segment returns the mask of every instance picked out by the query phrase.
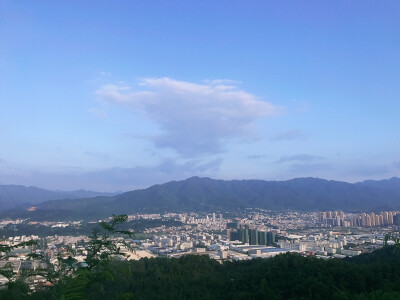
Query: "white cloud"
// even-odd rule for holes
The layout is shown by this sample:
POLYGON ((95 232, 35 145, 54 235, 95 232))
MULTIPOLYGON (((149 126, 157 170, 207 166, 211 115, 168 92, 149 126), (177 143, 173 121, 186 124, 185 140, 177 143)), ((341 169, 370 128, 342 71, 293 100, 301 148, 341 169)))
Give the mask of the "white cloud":
POLYGON ((96 91, 96 95, 102 100, 128 107, 136 112, 143 114, 158 124, 163 134, 153 138, 156 146, 175 149, 179 153, 189 156, 199 154, 221 152, 225 142, 237 138, 241 138, 251 133, 251 127, 256 120, 269 117, 278 109, 271 104, 261 100, 252 94, 239 89, 235 82, 223 80, 212 81, 202 84, 180 81, 165 78, 145 78, 140 80, 138 85, 133 88, 127 85, 115 84, 104 85, 96 91))
POLYGON ((236 80, 224 79, 216 79, 212 80, 208 79, 203 81, 205 83, 212 86, 219 85, 236 86, 240 84, 241 84, 241 82, 236 80))

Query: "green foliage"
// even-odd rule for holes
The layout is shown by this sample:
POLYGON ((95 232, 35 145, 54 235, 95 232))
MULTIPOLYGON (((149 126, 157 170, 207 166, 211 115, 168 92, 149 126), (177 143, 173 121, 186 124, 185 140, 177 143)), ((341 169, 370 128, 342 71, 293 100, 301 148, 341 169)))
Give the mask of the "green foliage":
MULTIPOLYGON (((0 236, 6 236, 10 237, 24 235, 52 236, 55 235, 65 236, 90 235, 94 229, 100 225, 96 224, 83 222, 80 226, 54 227, 47 226, 39 224, 33 224, 23 223, 12 226, 8 225, 0 229, 0 236)), ((142 232, 149 228, 159 227, 164 226, 169 227, 182 225, 182 223, 171 219, 140 219, 138 220, 132 220, 118 225, 118 228, 123 229, 132 229, 135 233, 142 232)), ((64 214, 63 219, 69 219, 64 214)))
POLYGON ((379 290, 368 293, 364 293, 360 295, 359 295, 354 299, 359 300, 396 300, 400 299, 400 292, 390 292, 379 290))
MULTIPOLYGON (((83 292, 87 285, 94 282, 113 281, 114 275, 104 267, 117 255, 124 255, 118 245, 122 244, 128 247, 122 240, 117 243, 112 239, 116 235, 126 235, 131 236, 131 232, 124 230, 119 230, 117 227, 127 221, 128 217, 124 215, 117 216, 113 215, 109 221, 103 221, 99 223, 99 228, 95 228, 86 247, 88 253, 86 262, 88 266, 80 266, 73 257, 74 253, 73 249, 67 247, 68 256, 59 252, 56 257, 58 264, 52 264, 48 258, 44 256, 35 254, 30 254, 30 258, 35 259, 39 259, 47 268, 31 271, 27 271, 22 274, 17 281, 8 283, 8 289, 4 291, 0 291, 0 299, 19 299, 23 296, 28 296, 29 288, 24 284, 24 280, 32 276, 39 275, 43 276, 51 283, 58 286, 45 295, 40 295, 40 291, 31 297, 41 299, 42 296, 51 299, 86 299, 83 292), (91 272, 92 268, 96 270, 91 272)), ((13 246, 0 245, 0 251, 4 252, 3 259, 7 258, 9 254, 13 249, 26 246, 37 246, 38 242, 30 241, 13 246)), ((12 269, 11 265, 6 264, 0 273, 10 279, 14 275, 12 269)))
POLYGON ((66 283, 64 288, 65 290, 63 294, 63 299, 67 300, 72 299, 70 300, 79 299, 85 299, 84 290, 84 289, 90 281, 90 276, 85 276, 82 274, 78 274, 78 275, 79 276, 73 277, 66 283))
MULTIPOLYGON (((86 260, 87 268, 90 269, 102 264, 106 264, 112 257, 116 255, 120 255, 125 256, 125 254, 120 251, 120 247, 118 247, 117 243, 112 240, 112 235, 118 234, 122 234, 130 236, 132 235, 130 231, 122 230, 118 230, 116 226, 126 222, 128 218, 127 215, 121 215, 117 216, 113 215, 110 221, 107 222, 103 221, 99 223, 101 229, 94 229, 89 242, 86 248, 88 252, 86 260)), ((126 247, 130 247, 123 241, 118 242, 126 247)))
POLYGON ((395 245, 395 250, 400 250, 400 237, 399 233, 389 233, 385 236, 384 243, 387 247, 389 241, 394 241, 395 245))
POLYGON ((26 283, 21 280, 17 280, 17 281, 9 283, 7 288, 6 290, 0 291, 0 300, 16 300, 25 298, 29 292, 30 292, 29 287, 26 283))
POLYGON ((325 299, 400 299, 400 251, 392 251, 396 247, 388 246, 369 254, 363 254, 353 258, 325 260, 288 253, 268 259, 255 259, 247 261, 227 262, 221 264, 205 255, 187 255, 177 259, 160 258, 142 259, 138 261, 120 261, 112 258, 123 254, 114 239, 115 235, 131 233, 119 228, 127 221, 127 216, 112 216, 109 221, 100 223, 98 230, 93 231, 87 248, 88 252, 87 267, 79 267, 72 257, 58 257, 59 264, 57 267, 49 265, 49 269, 40 271, 47 272, 47 276, 55 285, 29 295, 27 287, 22 278, 10 284, 8 289, 0 292, 0 299, 144 299, 325 299))
MULTIPOLYGON (((31 240, 30 241, 22 242, 15 245, 12 245, 0 244, 0 260, 6 260, 13 256, 10 253, 15 249, 25 247, 33 247, 38 245, 37 241, 31 240)), ((6 264, 5 263, 5 267, 0 268, 0 275, 4 276, 5 277, 9 280, 11 280, 14 275, 13 266, 12 268, 11 262, 6 264)), ((28 254, 28 257, 32 258, 35 257, 35 254, 28 254)))
POLYGON ((122 262, 111 260, 100 268, 89 270, 79 270, 76 275, 67 282, 46 291, 32 296, 44 299, 55 299, 51 297, 70 294, 83 299, 325 299, 400 299, 400 253, 393 253, 393 247, 387 247, 374 253, 371 259, 371 254, 362 255, 354 259, 340 260, 336 259, 324 260, 292 254, 279 255, 270 259, 255 259, 248 261, 228 262, 221 264, 205 255, 188 255, 178 259, 156 258, 122 262))
POLYGON ((10 252, 15 249, 25 247, 37 246, 38 244, 38 242, 33 240, 29 240, 31 241, 22 242, 15 245, 12 245, 0 244, 0 260, 3 260, 9 257, 10 256, 10 252))

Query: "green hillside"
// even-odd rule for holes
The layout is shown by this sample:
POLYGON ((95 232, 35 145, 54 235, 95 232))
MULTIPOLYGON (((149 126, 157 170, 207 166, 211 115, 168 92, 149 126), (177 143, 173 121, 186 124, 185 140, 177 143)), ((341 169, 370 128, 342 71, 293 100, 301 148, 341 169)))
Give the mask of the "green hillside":
POLYGON ((186 180, 169 182, 161 185, 155 185, 146 189, 128 192, 112 197, 101 197, 56 201, 48 201, 39 205, 37 211, 26 216, 63 216, 91 217, 107 216, 113 213, 119 214, 124 213, 174 211, 203 211, 220 209, 227 210, 241 209, 249 207, 271 209, 320 210, 348 210, 346 211, 396 209, 400 207, 400 194, 393 190, 356 184, 312 178, 302 178, 284 181, 240 180, 225 181, 206 178, 193 177, 186 180))
MULTIPOLYGON (((248 261, 219 263, 204 256, 185 256, 179 259, 156 258, 125 262, 113 262, 96 270, 81 272, 54 287, 23 297, 27 299, 215 299, 400 299, 400 251, 394 252, 393 247, 388 247, 371 254, 365 254, 353 259, 334 259, 326 260, 292 254, 279 255, 269 259, 256 259, 248 261)), ((2 292, 3 299, 13 299, 12 294, 18 290, 2 292)))

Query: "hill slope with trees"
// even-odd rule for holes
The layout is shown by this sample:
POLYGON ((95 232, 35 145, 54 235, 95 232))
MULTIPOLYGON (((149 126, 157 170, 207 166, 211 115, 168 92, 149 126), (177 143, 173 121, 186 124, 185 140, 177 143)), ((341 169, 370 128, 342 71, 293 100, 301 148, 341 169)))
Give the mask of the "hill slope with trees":
MULTIPOLYGON (((371 254, 365 254, 353 259, 335 259, 325 260, 312 257, 303 257, 297 254, 286 254, 267 259, 255 259, 248 261, 218 263, 204 255, 190 255, 177 259, 160 258, 144 259, 137 261, 111 261, 100 268, 79 271, 72 276, 54 286, 30 295, 24 295, 23 299, 165 299, 400 299, 400 251, 394 251, 394 247, 386 247, 371 254)), ((21 299, 12 297, 17 291, 14 286, 14 290, 0 292, 0 299, 21 299)))
POLYGON ((180 211, 192 211, 228 210, 250 208, 262 208, 276 210, 284 209, 307 210, 345 210, 349 211, 366 210, 381 210, 396 209, 400 207, 400 193, 394 190, 383 187, 374 187, 364 184, 356 184, 312 178, 301 178, 284 181, 240 180, 225 181, 206 178, 193 177, 186 180, 169 182, 161 185, 155 185, 145 189, 128 192, 112 197, 100 197, 85 199, 54 201, 50 201, 40 204, 36 214, 44 214, 48 213, 57 214, 57 211, 62 211, 61 215, 85 214, 99 216, 107 216, 112 212, 116 213, 159 212, 167 210, 180 211))
POLYGON ((35 205, 50 200, 73 199, 86 198, 100 196, 114 196, 116 193, 105 193, 93 191, 86 190, 64 191, 53 191, 31 186, 30 187, 19 185, 0 185, 0 209, 16 208, 31 205, 35 205))

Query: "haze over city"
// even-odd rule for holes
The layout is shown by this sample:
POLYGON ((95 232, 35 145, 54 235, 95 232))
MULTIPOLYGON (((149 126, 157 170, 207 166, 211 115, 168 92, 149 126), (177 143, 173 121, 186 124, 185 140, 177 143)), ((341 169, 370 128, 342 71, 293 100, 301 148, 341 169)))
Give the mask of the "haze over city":
POLYGON ((281 180, 308 176, 352 182, 393 177, 400 175, 400 100, 400 34, 399 3, 391 2, 390 6, 368 1, 361 6, 354 1, 338 2, 310 1, 303 3, 297 1, 261 3, 257 1, 141 2, 57 2, 2 1, 0 5, 0 84, 0 129, 1 135, 0 158, 0 184, 19 184, 66 190, 85 188, 101 191, 126 191, 172 180, 184 179, 195 175, 223 179, 252 179, 281 180))

